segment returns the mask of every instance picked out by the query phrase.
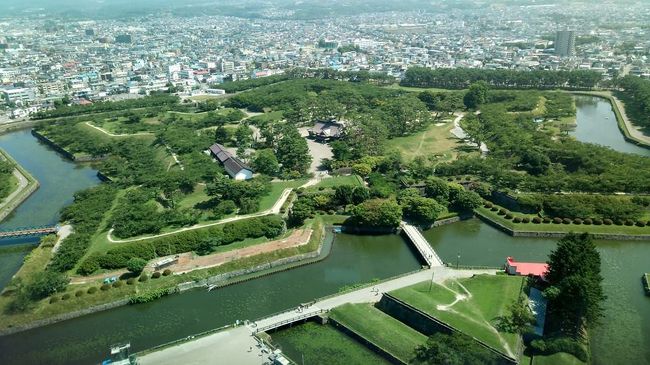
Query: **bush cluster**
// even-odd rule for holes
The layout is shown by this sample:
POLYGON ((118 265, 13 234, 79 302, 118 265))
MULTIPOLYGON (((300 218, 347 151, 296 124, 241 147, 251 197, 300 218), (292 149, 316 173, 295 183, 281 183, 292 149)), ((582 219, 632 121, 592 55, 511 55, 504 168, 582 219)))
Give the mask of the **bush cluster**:
MULTIPOLYGON (((284 221, 280 216, 270 215, 228 223, 222 226, 216 226, 205 229, 189 231, 170 236, 127 244, 110 250, 104 254, 90 256, 82 263, 81 267, 100 268, 112 270, 126 267, 128 262, 132 258, 140 258, 148 261, 156 257, 194 251, 201 253, 210 253, 215 247, 228 244, 250 238, 266 237, 270 239, 281 235, 285 229, 284 221)), ((88 275, 91 272, 83 272, 88 275)))
POLYGON ((170 269, 165 269, 162 274, 164 276, 168 276, 173 273, 172 272, 170 269))
POLYGON ((106 291, 110 289, 111 287, 111 285, 109 284, 104 284, 99 288, 103 291, 106 291))
POLYGON ((161 277, 161 273, 157 271, 153 273, 152 276, 153 279, 156 279, 161 277))
POLYGON ((549 355, 561 352, 570 353, 583 362, 587 362, 588 358, 588 354, 584 346, 576 341, 569 338, 557 338, 553 339, 549 339, 545 340, 541 339, 531 341, 531 348, 536 352, 545 355, 549 355))
POLYGON ((93 294, 97 292, 98 291, 97 287, 90 287, 87 291, 88 294, 93 294))

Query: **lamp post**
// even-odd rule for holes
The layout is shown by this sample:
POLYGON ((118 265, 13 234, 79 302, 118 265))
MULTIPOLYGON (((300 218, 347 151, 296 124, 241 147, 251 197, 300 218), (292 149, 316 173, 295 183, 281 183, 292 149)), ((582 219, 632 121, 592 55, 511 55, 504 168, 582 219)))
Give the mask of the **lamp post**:
POLYGON ((434 281, 434 276, 435 272, 432 268, 432 275, 430 283, 429 290, 427 291, 431 292, 433 283, 434 281))
POLYGON ((460 254, 458 251, 457 256, 457 269, 459 269, 459 262, 460 258, 460 254))

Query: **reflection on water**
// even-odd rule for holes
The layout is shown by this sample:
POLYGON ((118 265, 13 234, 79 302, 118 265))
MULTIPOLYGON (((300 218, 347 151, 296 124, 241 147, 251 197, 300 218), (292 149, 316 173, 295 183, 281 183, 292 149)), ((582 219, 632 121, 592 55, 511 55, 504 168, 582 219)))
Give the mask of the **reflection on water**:
POLYGON ((575 130, 569 133, 579 141, 597 144, 609 147, 617 151, 629 153, 633 153, 645 156, 650 156, 650 150, 626 141, 618 127, 615 115, 611 105, 607 99, 589 96, 579 95, 575 96, 577 112, 577 126, 575 130))

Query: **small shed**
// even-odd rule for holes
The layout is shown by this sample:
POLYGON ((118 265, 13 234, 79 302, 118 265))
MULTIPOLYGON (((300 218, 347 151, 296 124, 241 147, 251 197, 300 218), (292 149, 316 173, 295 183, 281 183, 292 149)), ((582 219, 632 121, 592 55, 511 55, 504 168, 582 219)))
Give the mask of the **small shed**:
POLYGON ((537 277, 543 279, 548 271, 548 264, 544 263, 522 262, 517 262, 511 257, 507 257, 505 270, 509 275, 530 276, 537 277))
POLYGON ((313 128, 309 130, 309 135, 313 138, 319 140, 326 141, 339 138, 343 136, 344 127, 343 123, 332 120, 328 121, 320 121, 315 124, 313 128))

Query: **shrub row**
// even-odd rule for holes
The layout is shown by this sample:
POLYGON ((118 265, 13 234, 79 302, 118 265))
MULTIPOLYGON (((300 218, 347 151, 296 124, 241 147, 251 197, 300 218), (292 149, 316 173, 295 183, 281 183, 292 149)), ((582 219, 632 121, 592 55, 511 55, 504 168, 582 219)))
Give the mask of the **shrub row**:
POLYGON ((542 339, 531 341, 531 348, 537 353, 544 355, 551 355, 560 352, 565 352, 573 355, 580 360, 584 362, 588 362, 588 353, 584 346, 574 340, 567 338, 557 338, 553 339, 548 339, 544 340, 542 339))
POLYGON ((217 246, 224 245, 250 238, 258 238, 263 237, 274 238, 282 234, 285 228, 283 219, 276 214, 228 223, 222 226, 216 226, 198 230, 194 230, 160 238, 130 243, 110 250, 106 253, 91 255, 81 264, 79 274, 88 275, 100 268, 112 270, 126 267, 129 258, 138 257, 148 261, 156 257, 201 250, 206 246, 213 248, 217 246))
POLYGON ((159 289, 153 290, 141 293, 133 296, 129 299, 129 303, 132 304, 144 303, 153 301, 167 295, 172 294, 176 292, 175 288, 170 289, 166 288, 161 288, 159 289))
MULTIPOLYGON (((556 217, 552 218, 546 217, 543 218, 537 217, 532 218, 515 216, 510 212, 508 210, 490 205, 490 211, 498 211, 497 214, 502 216, 506 219, 511 220, 515 223, 519 223, 550 224, 550 223, 557 224, 591 225, 616 225, 623 226, 621 225, 643 227, 650 226, 650 222, 642 220, 633 220, 629 219, 625 220, 618 219, 618 220, 594 218, 584 218, 586 219, 576 218, 573 219, 556 217)), ((488 204, 483 205, 488 209, 488 204)))

